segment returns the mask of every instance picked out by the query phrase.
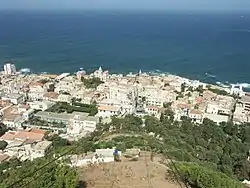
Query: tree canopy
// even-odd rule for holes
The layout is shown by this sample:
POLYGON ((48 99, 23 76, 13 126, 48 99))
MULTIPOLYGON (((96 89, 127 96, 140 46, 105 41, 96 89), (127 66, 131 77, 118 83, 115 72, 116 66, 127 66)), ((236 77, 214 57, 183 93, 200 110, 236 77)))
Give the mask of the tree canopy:
POLYGON ((89 89, 93 88, 97 88, 97 86, 103 83, 99 78, 93 77, 95 78, 89 78, 87 79, 83 77, 81 79, 84 84, 86 88, 91 88, 89 89))
POLYGON ((91 104, 92 105, 80 103, 78 102, 72 101, 72 104, 70 104, 63 102, 59 102, 57 103, 46 111, 58 113, 68 112, 66 113, 73 113, 74 111, 79 112, 84 112, 89 113, 90 116, 93 116, 97 114, 98 112, 98 110, 96 106, 97 105, 91 104))
POLYGON ((49 187, 56 188, 75 188, 78 184, 78 179, 76 170, 67 166, 55 162, 48 165, 47 167, 43 165, 46 164, 52 159, 45 158, 41 158, 31 162, 30 161, 24 162, 19 162, 15 164, 9 164, 5 166, 11 168, 5 172, 1 171, 0 174, 0 187, 3 188, 11 186, 14 188, 22 187, 29 188, 35 188, 33 187, 41 188, 45 188, 49 187), (18 163, 20 165, 18 169, 17 167, 18 163))
MULTIPOLYGON (((175 163, 175 165, 176 169, 173 171, 180 173, 182 180, 189 184, 191 187, 196 188, 245 188, 245 186, 239 182, 230 178, 224 174, 205 167, 203 166, 198 165, 194 163, 188 163, 179 162, 175 163)), ((172 167, 173 169, 173 164, 172 167)))
POLYGON ((0 150, 1 150, 5 149, 8 144, 8 143, 4 141, 0 141, 0 150))

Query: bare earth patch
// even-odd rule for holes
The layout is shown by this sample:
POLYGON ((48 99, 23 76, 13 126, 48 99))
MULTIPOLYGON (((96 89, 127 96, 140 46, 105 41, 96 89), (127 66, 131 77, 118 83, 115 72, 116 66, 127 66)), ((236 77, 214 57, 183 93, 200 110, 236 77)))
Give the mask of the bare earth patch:
POLYGON ((178 185, 170 182, 165 178, 166 172, 166 167, 158 163, 158 159, 159 158, 155 157, 153 162, 151 161, 149 156, 141 156, 138 161, 131 161, 123 157, 121 162, 115 162, 97 165, 92 165, 94 166, 79 169, 80 175, 81 175, 80 179, 86 183, 85 187, 90 188, 133 188, 137 187, 144 188, 181 188, 178 185))

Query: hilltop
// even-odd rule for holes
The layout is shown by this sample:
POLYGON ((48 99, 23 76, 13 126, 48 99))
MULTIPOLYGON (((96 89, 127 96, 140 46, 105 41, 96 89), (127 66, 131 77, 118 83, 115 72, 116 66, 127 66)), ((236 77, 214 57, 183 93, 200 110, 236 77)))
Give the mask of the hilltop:
POLYGON ((140 157, 138 161, 131 161, 127 158, 123 157, 121 162, 117 162, 107 163, 102 164, 79 169, 80 179, 83 182, 85 182, 85 187, 90 188, 110 187, 129 188, 134 188, 138 187, 142 188, 146 187, 157 188, 161 187, 168 188, 179 188, 178 184, 171 182, 166 179, 166 171, 167 167, 159 163, 162 157, 158 156, 154 157, 153 161, 150 160, 150 153, 144 152, 140 157))

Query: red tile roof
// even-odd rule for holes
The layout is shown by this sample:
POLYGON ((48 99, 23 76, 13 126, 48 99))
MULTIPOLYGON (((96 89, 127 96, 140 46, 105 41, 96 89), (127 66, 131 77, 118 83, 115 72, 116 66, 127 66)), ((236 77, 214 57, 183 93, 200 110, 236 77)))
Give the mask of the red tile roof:
POLYGON ((43 97, 54 99, 57 99, 59 95, 58 93, 52 92, 48 92, 44 94, 43 97))
POLYGON ((194 109, 193 108, 190 112, 190 114, 195 114, 199 115, 203 113, 202 112, 198 110, 194 109))
POLYGON ((45 133, 45 131, 39 130, 31 130, 30 132, 26 131, 18 131, 16 132, 12 131, 6 132, 1 138, 0 136, 0 140, 12 141, 17 140, 26 140, 41 141, 43 140, 45 133))
POLYGON ((98 108, 98 110, 112 111, 116 112, 120 110, 120 107, 108 105, 100 105, 98 108))
POLYGON ((39 129, 31 129, 33 130, 29 131, 30 132, 41 134, 45 134, 47 131, 39 129))

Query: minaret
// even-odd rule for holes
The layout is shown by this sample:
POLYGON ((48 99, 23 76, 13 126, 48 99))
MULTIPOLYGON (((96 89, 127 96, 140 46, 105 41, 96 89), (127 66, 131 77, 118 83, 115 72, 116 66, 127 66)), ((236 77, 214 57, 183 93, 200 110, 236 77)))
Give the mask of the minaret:
POLYGON ((141 68, 139 71, 139 77, 142 73, 141 68))
POLYGON ((101 65, 98 70, 100 70, 98 71, 102 73, 103 71, 101 65))

